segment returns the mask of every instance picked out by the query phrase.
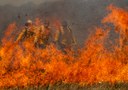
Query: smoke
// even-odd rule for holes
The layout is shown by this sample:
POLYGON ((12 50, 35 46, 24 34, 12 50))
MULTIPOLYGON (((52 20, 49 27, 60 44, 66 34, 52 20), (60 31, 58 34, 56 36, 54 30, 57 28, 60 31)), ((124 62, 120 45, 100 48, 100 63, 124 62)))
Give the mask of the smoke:
POLYGON ((58 1, 56 0, 0 0, 0 5, 7 5, 20 6, 27 3, 31 2, 38 5, 41 3, 48 2, 58 1))
POLYGON ((107 14, 106 7, 110 5, 111 4, 113 4, 119 7, 123 8, 127 8, 128 2, 127 0, 106 0, 108 1, 100 0, 23 0, 13 0, 13 3, 12 0, 3 0, 5 1, 0 1, 0 4, 2 4, 5 6, 0 6, 0 10, 1 14, 0 19, 0 33, 2 33, 5 28, 6 28, 8 24, 14 21, 15 21, 19 24, 24 25, 24 23, 28 18, 33 19, 37 17, 40 17, 41 19, 50 18, 48 19, 56 18, 62 20, 67 20, 70 25, 72 29, 74 34, 76 37, 79 44, 82 45, 85 40, 88 36, 90 32, 94 32, 92 28, 96 26, 100 26, 102 24, 100 23, 103 17, 107 14), (9 4, 10 5, 5 5, 5 4, 9 4), (18 18, 20 15, 20 19, 18 18), (17 6, 19 7, 16 7, 17 6))

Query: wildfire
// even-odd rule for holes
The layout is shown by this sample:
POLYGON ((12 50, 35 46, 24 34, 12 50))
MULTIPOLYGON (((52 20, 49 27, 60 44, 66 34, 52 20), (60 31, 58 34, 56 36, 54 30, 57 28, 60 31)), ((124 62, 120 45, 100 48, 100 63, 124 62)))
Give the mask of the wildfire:
MULTIPOLYGON (((68 51, 67 55, 63 53, 59 50, 53 45, 52 44, 47 47, 44 49, 35 48, 30 42, 23 42, 22 44, 16 43, 15 42, 15 38, 17 34, 17 28, 16 23, 12 23, 14 24, 10 24, 5 32, 5 36, 2 40, 2 46, 0 49, 0 55, 2 59, 1 58, 0 65, 0 87, 18 87, 37 86, 41 86, 50 84, 54 84, 58 82, 67 83, 77 83, 81 85, 98 83, 99 82, 107 82, 111 83, 122 82, 128 82, 128 63, 127 65, 128 60, 127 56, 128 50, 126 47, 125 50, 120 50, 120 47, 113 45, 113 51, 108 50, 105 45, 106 41, 109 36, 109 31, 113 28, 109 26, 106 27, 110 29, 98 28, 96 28, 96 32, 90 35, 88 39, 85 43, 85 45, 80 51, 76 53, 72 51, 68 51)), ((115 26, 114 27, 118 27, 118 31, 120 35, 128 36, 127 34, 128 26, 128 12, 125 10, 113 6, 109 6, 110 13, 104 18, 103 23, 107 22, 111 23, 115 26)), ((37 25, 41 22, 37 18, 36 22, 36 26, 37 25)), ((122 43, 118 42, 119 46, 122 43)), ((122 40, 122 37, 120 37, 120 40, 122 40)), ((57 28, 59 28, 58 26, 57 24, 57 28)))

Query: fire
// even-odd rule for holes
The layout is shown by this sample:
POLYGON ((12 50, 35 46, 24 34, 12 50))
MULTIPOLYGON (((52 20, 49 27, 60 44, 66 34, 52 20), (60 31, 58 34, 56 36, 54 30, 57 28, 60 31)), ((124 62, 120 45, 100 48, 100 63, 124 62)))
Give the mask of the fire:
MULTIPOLYGON (((111 83, 122 82, 127 82, 128 80, 128 65, 127 63, 128 59, 127 57, 128 49, 122 50, 121 51, 119 46, 113 45, 113 49, 112 51, 106 48, 105 44, 109 36, 109 33, 112 28, 112 27, 107 26, 107 29, 103 27, 101 28, 97 28, 95 29, 95 33, 91 34, 88 39, 85 43, 85 46, 76 53, 74 51, 70 51, 66 54, 63 53, 59 50, 53 45, 52 44, 46 47, 46 49, 41 49, 33 47, 32 43, 31 43, 27 41, 19 44, 20 43, 15 43, 15 40, 17 32, 17 28, 16 23, 14 23, 9 25, 2 40, 2 46, 0 50, 1 61, 0 62, 0 87, 4 88, 5 87, 18 87, 37 86, 41 86, 50 84, 54 84, 58 82, 67 83, 77 83, 81 85, 98 83, 101 82, 107 82, 111 83)), ((127 36, 128 21, 127 16, 128 18, 128 12, 125 10, 112 6, 109 7, 110 13, 104 18, 103 23, 104 23, 108 22, 113 24, 115 26, 113 27, 118 27, 119 33, 120 35, 124 34, 123 35, 127 36)), ((36 23, 37 27, 41 23, 39 19, 36 19, 36 23)), ((56 24, 57 28, 59 28, 58 24, 56 24)), ((119 38, 122 39, 122 37, 119 38)))
POLYGON ((127 42, 128 38, 128 21, 127 16, 128 18, 128 12, 127 11, 120 8, 115 7, 111 5, 108 7, 109 12, 110 11, 111 11, 110 15, 109 13, 107 17, 103 19, 103 23, 113 23, 114 27, 115 27, 115 31, 120 34, 120 39, 119 40, 121 48, 123 45, 124 44, 127 42))

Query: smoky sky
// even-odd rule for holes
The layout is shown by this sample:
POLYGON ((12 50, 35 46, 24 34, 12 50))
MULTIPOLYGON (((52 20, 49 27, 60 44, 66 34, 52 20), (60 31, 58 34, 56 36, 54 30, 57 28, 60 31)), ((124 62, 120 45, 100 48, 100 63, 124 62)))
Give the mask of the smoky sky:
MULTIPOLYGON (((10 23, 15 22, 20 26, 24 25, 24 24, 28 18, 33 20, 37 17, 38 17, 42 19, 42 21, 47 18, 48 19, 49 19, 51 26, 52 24, 52 19, 58 19, 61 21, 66 20, 70 25, 74 34, 79 45, 83 45, 85 40, 88 37, 89 33, 94 32, 94 28, 92 27, 98 27, 102 26, 101 21, 107 14, 109 12, 105 9, 110 5, 113 4, 113 5, 121 8, 128 9, 128 0, 0 0, 0 38, 4 35, 4 31, 10 23), (14 7, 17 6, 19 7, 14 7)), ((114 36, 112 31, 111 38, 115 38, 115 34, 114 36)))
POLYGON ((39 4, 45 2, 49 2, 58 1, 56 0, 0 0, 0 5, 11 5, 18 6, 31 2, 38 5, 39 4))

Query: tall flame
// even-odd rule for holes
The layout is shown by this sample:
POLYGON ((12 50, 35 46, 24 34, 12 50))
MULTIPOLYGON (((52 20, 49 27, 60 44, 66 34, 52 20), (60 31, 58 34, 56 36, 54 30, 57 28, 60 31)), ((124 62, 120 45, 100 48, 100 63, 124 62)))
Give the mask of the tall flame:
MULTIPOLYGON (((106 41, 109 36, 109 32, 111 29, 111 27, 107 26, 110 29, 97 28, 95 29, 95 33, 91 34, 88 39, 85 43, 85 46, 76 53, 76 52, 72 51, 68 51, 67 54, 64 54, 53 45, 52 44, 46 47, 46 49, 41 49, 33 47, 32 43, 31 43, 27 41, 19 44, 20 43, 15 43, 15 39, 16 35, 12 32, 16 32, 17 28, 15 23, 9 25, 2 40, 2 46, 0 50, 0 57, 2 58, 0 62, 0 87, 21 87, 45 85, 50 84, 54 84, 58 82, 69 83, 77 83, 81 85, 98 83, 99 82, 107 82, 111 83, 120 82, 127 82, 128 80, 128 66, 127 62, 128 60, 127 56, 128 50, 126 48, 124 52, 118 49, 120 48, 113 45, 113 51, 108 50, 105 45, 106 41)), ((113 6, 109 6, 110 13, 104 18, 103 23, 107 22, 111 23, 115 26, 113 27, 118 27, 122 33, 123 31, 123 35, 127 36, 127 32, 126 30, 128 27, 128 12, 125 10, 113 6)), ((41 23, 39 19, 36 19, 36 23, 34 23, 38 26, 41 23)), ((60 24, 56 23, 56 25, 58 29, 60 24)), ((120 39, 122 39, 121 36, 120 39)))

